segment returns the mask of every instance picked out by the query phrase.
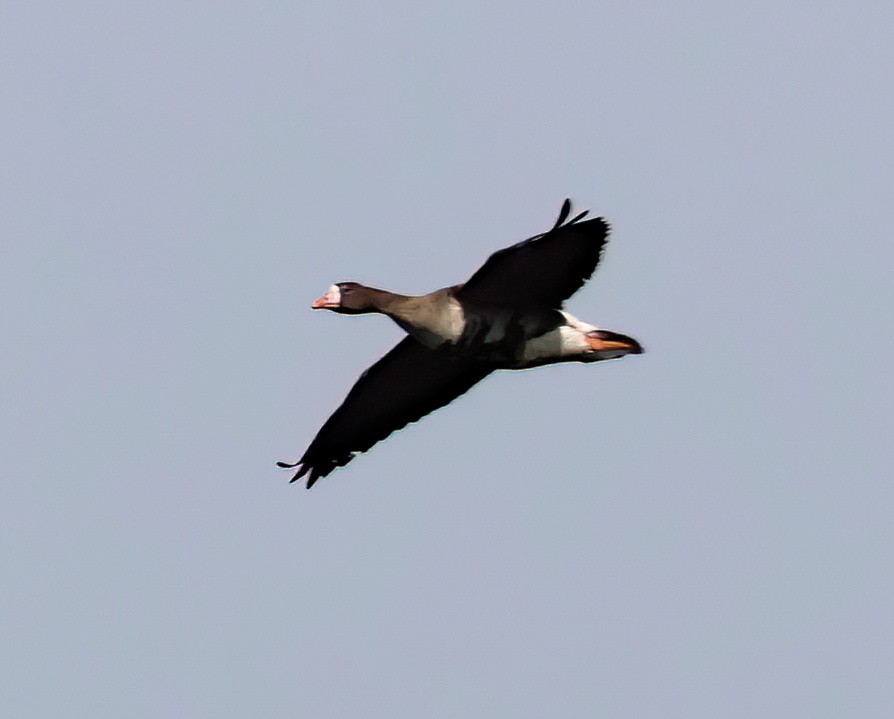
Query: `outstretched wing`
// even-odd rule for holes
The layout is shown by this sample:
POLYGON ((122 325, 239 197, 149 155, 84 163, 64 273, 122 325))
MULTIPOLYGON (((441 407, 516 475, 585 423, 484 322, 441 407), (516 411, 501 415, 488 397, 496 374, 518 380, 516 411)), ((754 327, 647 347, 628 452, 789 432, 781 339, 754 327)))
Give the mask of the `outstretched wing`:
POLYGON ((296 464, 277 463, 283 468, 299 468, 291 482, 309 473, 307 488, 311 487, 317 479, 350 462, 354 455, 366 451, 395 431, 452 401, 490 373, 491 368, 476 362, 460 358, 452 359, 425 347, 409 335, 362 374, 341 405, 324 424, 300 460, 296 464))
POLYGON ((588 212, 583 212, 566 223, 571 207, 570 200, 566 199, 556 223, 551 230, 494 253, 485 263, 456 293, 460 300, 488 305, 520 305, 537 304, 557 308, 589 279, 598 263, 610 229, 603 217, 582 221, 588 212))

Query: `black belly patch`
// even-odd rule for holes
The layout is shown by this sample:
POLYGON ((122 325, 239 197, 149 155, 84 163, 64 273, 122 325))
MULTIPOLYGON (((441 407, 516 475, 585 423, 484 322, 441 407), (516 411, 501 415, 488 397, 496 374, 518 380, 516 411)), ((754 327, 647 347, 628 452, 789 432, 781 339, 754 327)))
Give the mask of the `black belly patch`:
POLYGON ((564 317, 558 310, 547 308, 488 307, 479 308, 464 306, 464 328, 456 344, 451 347, 451 351, 465 356, 494 361, 514 361, 522 356, 524 346, 528 340, 545 334, 564 324, 564 317))

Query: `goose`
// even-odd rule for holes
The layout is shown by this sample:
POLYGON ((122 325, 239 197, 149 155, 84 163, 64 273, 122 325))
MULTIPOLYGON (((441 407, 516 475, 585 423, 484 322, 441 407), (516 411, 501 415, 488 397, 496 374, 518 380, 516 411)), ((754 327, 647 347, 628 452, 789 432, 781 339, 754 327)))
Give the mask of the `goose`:
POLYGON ((307 488, 393 433, 456 399, 495 370, 517 370, 564 362, 594 363, 644 352, 640 342, 629 336, 584 322, 564 310, 564 302, 594 274, 611 228, 604 218, 585 219, 590 211, 583 211, 570 220, 571 202, 567 198, 552 229, 492 254, 467 282, 419 296, 402 295, 352 282, 336 282, 310 307, 345 315, 384 314, 401 327, 408 335, 360 376, 344 400, 324 424, 297 463, 278 462, 278 467, 295 471, 291 483, 307 475, 307 488))

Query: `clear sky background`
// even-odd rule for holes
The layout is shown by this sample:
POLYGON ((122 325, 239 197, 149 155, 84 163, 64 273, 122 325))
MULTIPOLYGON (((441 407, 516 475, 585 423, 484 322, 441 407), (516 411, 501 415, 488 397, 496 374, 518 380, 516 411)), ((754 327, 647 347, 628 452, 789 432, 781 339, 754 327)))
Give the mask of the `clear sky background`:
POLYGON ((0 714, 5 717, 334 717, 889 718, 894 710, 894 562, 891 368, 894 7, 890 2, 327 2, 5 2, 0 10, 0 194, 3 452, 0 714), (273 462, 298 456, 359 374, 402 336, 386 319, 313 313, 308 306, 333 281, 351 279, 418 294, 466 279, 490 252, 550 227, 565 196, 612 220, 614 236, 597 276, 568 306, 580 318, 641 338, 648 354, 596 366, 573 365, 494 376, 450 407, 396 435, 306 492, 273 462))

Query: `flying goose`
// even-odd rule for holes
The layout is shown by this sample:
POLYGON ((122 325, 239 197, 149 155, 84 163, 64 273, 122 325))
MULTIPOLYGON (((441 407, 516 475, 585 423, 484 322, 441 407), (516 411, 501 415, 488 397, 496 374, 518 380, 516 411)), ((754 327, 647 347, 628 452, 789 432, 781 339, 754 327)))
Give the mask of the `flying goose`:
POLYGON ((349 315, 377 313, 390 317, 409 334, 363 374, 296 463, 278 462, 279 467, 296 470, 292 482, 308 474, 307 488, 400 428, 453 401, 494 370, 527 368, 570 361, 590 363, 644 352, 640 344, 631 337, 582 322, 562 309, 564 302, 588 280, 596 268, 609 233, 609 224, 602 218, 585 220, 587 210, 566 222, 571 210, 570 200, 566 199, 554 226, 546 232, 494 253, 467 282, 420 296, 406 296, 352 282, 336 283, 311 307, 349 315))

